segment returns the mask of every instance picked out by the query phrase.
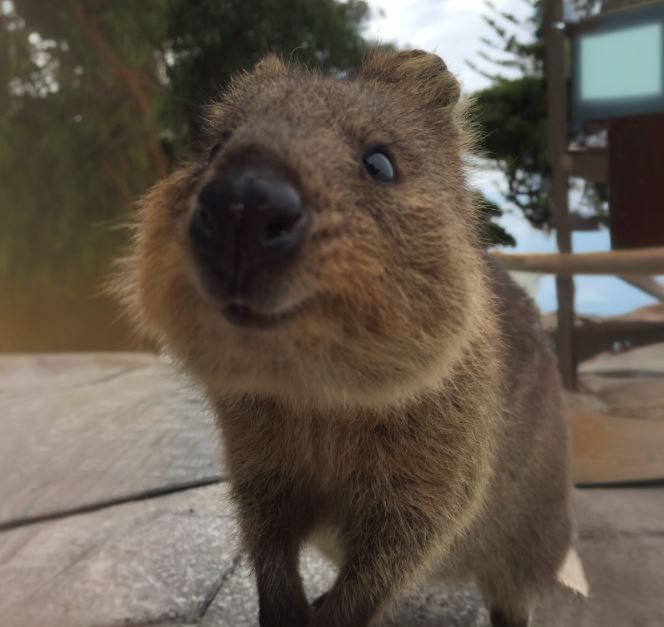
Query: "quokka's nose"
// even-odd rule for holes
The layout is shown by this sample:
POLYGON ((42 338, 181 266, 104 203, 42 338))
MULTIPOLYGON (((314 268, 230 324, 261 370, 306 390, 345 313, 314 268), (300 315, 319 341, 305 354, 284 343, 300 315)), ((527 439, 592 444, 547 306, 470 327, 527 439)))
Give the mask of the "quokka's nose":
POLYGON ((191 223, 190 234, 196 250, 212 268, 235 282, 240 281, 246 273, 286 262, 291 259, 302 245, 305 237, 309 219, 302 206, 300 195, 289 183, 275 175, 250 169, 212 180, 201 190, 191 223))

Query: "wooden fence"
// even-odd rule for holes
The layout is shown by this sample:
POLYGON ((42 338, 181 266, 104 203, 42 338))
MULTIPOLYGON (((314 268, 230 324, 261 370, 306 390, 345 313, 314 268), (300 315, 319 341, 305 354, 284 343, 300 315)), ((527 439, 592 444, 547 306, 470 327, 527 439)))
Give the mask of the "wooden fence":
MULTIPOLYGON (((507 270, 545 274, 553 274, 557 277, 571 278, 575 275, 614 275, 658 299, 664 302, 664 285, 655 279, 655 275, 664 275, 664 247, 592 253, 521 254, 494 252, 494 256, 507 270)), ((572 360, 561 360, 562 379, 568 387, 574 388, 576 380, 576 367, 579 362, 612 347, 615 342, 635 346, 656 342, 664 342, 664 323, 653 321, 632 320, 623 318, 598 322, 586 320, 584 324, 558 325, 554 334, 559 354, 572 356, 572 360)))

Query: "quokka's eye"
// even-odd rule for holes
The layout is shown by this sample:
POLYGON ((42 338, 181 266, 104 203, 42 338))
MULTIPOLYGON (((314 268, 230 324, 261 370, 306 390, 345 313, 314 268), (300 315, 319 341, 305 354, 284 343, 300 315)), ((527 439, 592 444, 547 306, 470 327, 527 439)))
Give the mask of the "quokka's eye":
POLYGON ((222 145, 221 143, 216 143, 210 150, 208 156, 208 162, 209 162, 213 161, 215 157, 216 157, 220 150, 222 145))
POLYGON ((230 131, 224 131, 220 136, 218 142, 213 145, 208 154, 208 162, 212 162, 219 153, 221 149, 224 145, 230 138, 232 134, 230 131))
POLYGON ((395 170, 392 161, 384 152, 379 149, 373 149, 364 156, 363 161, 365 167, 367 171, 373 178, 382 182, 393 182, 395 178, 395 170))

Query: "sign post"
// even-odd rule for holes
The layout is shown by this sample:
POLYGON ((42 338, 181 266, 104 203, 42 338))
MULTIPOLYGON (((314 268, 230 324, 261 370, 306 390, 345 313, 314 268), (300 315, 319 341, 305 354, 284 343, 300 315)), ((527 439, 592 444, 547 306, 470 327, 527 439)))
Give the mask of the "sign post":
MULTIPOLYGON (((564 159, 567 153, 568 144, 567 129, 567 86, 565 68, 565 38, 562 0, 547 0, 545 7, 545 25, 547 90, 549 118, 549 150, 552 173, 552 210, 558 248, 561 253, 571 253, 571 232, 569 222, 567 176, 564 166, 564 159)), ((569 389, 576 389, 576 362, 574 348, 574 277, 556 275, 557 311, 557 328, 556 337, 559 366, 563 385, 569 389)))

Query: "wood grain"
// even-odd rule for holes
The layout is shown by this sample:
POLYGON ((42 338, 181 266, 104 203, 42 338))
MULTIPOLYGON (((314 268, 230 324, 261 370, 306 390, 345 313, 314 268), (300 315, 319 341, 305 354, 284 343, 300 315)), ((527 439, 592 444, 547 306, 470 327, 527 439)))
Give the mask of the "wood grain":
POLYGON ((187 387, 164 359, 143 354, 114 356, 92 355, 5 356, 0 358, 0 414, 2 421, 2 437, 0 441, 0 526, 138 496, 157 490, 167 490, 220 477, 219 452, 211 419, 201 398, 193 387, 187 387))

